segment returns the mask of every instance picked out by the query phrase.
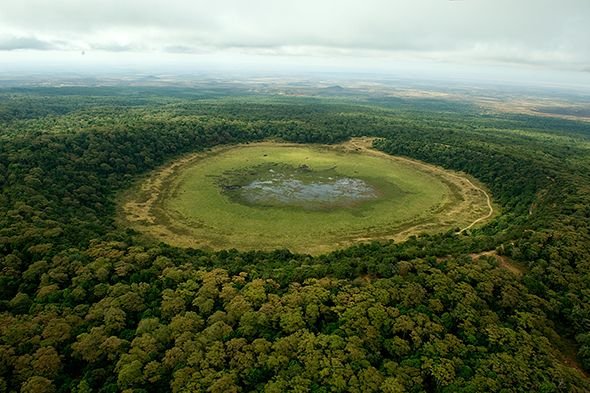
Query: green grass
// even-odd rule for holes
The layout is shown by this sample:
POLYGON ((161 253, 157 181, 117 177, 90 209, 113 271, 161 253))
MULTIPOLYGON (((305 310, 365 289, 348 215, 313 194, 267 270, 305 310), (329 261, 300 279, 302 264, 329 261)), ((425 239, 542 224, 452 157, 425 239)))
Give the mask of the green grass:
POLYGON ((379 198, 397 198, 404 192, 392 183, 382 183, 381 187, 375 186, 370 178, 360 179, 356 177, 342 176, 335 167, 319 169, 303 164, 298 167, 287 165, 282 162, 272 162, 265 164, 231 170, 219 177, 216 182, 223 192, 231 201, 251 206, 278 207, 292 207, 296 209, 317 210, 332 210, 346 208, 354 208, 369 201, 379 198))
POLYGON ((236 248, 241 250, 287 248, 296 252, 321 253, 362 240, 394 238, 396 234, 413 228, 446 229, 465 224, 474 219, 479 209, 465 208, 449 221, 448 212, 461 204, 471 203, 457 188, 452 176, 446 176, 440 169, 432 170, 426 165, 416 165, 410 161, 390 159, 376 154, 365 154, 327 146, 291 145, 264 143, 221 149, 189 161, 169 172, 158 189, 143 185, 143 192, 129 193, 139 200, 157 196, 148 214, 153 220, 136 220, 132 224, 138 229, 161 240, 177 245, 217 249, 236 248), (316 172, 334 171, 336 175, 364 180, 380 191, 378 198, 361 203, 334 209, 306 209, 294 206, 260 206, 238 202, 220 187, 219 179, 244 168, 264 167, 270 163, 277 163, 297 168, 304 164, 316 172))

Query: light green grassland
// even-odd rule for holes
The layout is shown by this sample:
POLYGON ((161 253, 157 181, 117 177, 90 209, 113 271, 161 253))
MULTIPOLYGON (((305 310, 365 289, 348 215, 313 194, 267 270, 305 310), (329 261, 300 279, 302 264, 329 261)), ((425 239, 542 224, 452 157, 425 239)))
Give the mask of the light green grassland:
POLYGON ((455 174, 447 176, 440 169, 406 160, 389 159, 380 155, 328 146, 261 143, 219 149, 208 154, 190 158, 176 167, 163 170, 158 181, 149 180, 132 193, 124 208, 128 223, 137 229, 160 240, 176 245, 217 249, 236 248, 241 250, 287 248, 293 251, 316 254, 364 240, 395 238, 400 233, 410 234, 412 228, 427 230, 440 230, 468 224, 484 212, 485 198, 480 193, 465 189, 455 174), (297 167, 304 164, 314 171, 322 171, 332 168, 340 175, 364 180, 379 191, 379 198, 353 206, 327 210, 312 210, 293 207, 252 206, 232 201, 215 180, 228 171, 257 166, 266 163, 280 163, 297 167))

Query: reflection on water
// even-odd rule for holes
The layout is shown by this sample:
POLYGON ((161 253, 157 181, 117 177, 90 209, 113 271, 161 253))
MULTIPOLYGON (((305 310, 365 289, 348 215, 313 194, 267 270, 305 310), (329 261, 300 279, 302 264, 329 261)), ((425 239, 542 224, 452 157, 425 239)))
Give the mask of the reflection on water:
POLYGON ((297 205, 310 208, 315 204, 320 206, 330 205, 335 206, 350 205, 377 198, 377 192, 372 186, 360 179, 344 177, 337 178, 327 177, 320 177, 310 181, 304 181, 293 176, 285 176, 280 174, 263 180, 255 180, 240 188, 239 192, 244 200, 252 204, 275 205, 297 205))

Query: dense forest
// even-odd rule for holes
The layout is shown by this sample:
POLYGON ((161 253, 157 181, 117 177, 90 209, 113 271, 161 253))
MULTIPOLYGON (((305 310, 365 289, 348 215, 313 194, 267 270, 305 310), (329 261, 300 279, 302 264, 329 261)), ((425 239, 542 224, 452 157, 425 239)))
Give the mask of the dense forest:
POLYGON ((240 92, 130 88, 52 88, 2 89, 0 97, 0 392, 148 392, 155 391, 232 392, 589 392, 590 382, 584 370, 590 370, 590 124, 552 118, 485 113, 470 105, 428 100, 389 100, 373 98, 256 96, 240 92), (145 173, 185 153, 207 149, 214 146, 272 139, 306 143, 336 143, 354 136, 375 136, 375 148, 467 173, 487 185, 502 213, 484 226, 467 231, 415 236, 406 241, 364 244, 316 257, 279 250, 272 252, 206 251, 156 244, 117 224, 117 196, 145 173), (507 269, 501 261, 519 269, 507 269))

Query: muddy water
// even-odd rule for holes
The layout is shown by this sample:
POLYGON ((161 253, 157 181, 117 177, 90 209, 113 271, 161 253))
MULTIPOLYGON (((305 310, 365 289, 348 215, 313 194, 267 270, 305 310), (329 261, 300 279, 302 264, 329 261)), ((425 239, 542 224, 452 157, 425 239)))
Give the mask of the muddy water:
POLYGON ((377 190, 369 184, 360 179, 345 177, 334 178, 330 177, 318 177, 312 181, 299 179, 294 176, 277 175, 263 180, 255 180, 244 186, 239 190, 242 199, 250 204, 267 205, 298 206, 311 209, 352 205, 378 198, 377 190))

